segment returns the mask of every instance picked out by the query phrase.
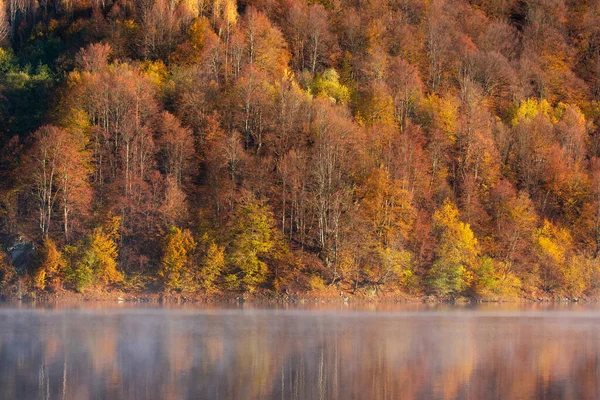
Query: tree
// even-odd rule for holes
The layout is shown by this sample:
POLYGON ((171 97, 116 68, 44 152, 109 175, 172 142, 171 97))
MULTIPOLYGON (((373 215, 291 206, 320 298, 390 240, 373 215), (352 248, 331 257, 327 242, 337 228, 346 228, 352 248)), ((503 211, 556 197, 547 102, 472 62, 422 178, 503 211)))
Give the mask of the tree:
POLYGON ((327 20, 327 13, 322 5, 317 3, 308 6, 307 27, 308 42, 307 44, 310 62, 309 62, 311 73, 314 76, 318 68, 321 64, 326 64, 325 56, 327 52, 331 52, 334 44, 334 41, 328 28, 329 24, 327 20))
POLYGON ((4 0, 0 0, 0 45, 4 44, 5 40, 7 39, 10 33, 10 27, 7 12, 7 7, 4 0))
POLYGON ((171 58, 179 64, 188 65, 203 65, 207 64, 211 54, 215 55, 221 52, 219 38, 214 32, 211 27, 210 22, 206 17, 194 18, 187 32, 187 41, 179 45, 177 49, 171 58))
POLYGON ((141 10, 141 25, 138 32, 138 40, 139 46, 135 48, 140 52, 143 57, 152 59, 159 58, 164 59, 174 48, 177 42, 184 33, 187 23, 191 18, 185 15, 187 11, 184 6, 178 4, 174 8, 175 2, 164 0, 157 0, 147 3, 152 6, 141 10))
MULTIPOLYGON (((499 46, 494 45, 490 51, 480 51, 473 55, 467 60, 468 66, 465 68, 471 71, 472 79, 480 85, 486 98, 491 99, 494 103, 498 112, 503 112, 511 106, 512 100, 511 96, 518 86, 516 72, 508 59, 498 49, 499 46)), ((506 42, 511 43, 515 42, 513 34, 509 34, 506 38, 506 42)), ((503 25, 499 25, 496 29, 509 29, 503 25)))
POLYGON ((8 257, 4 251, 0 250, 0 289, 4 289, 9 285, 13 283, 13 282, 17 276, 16 270, 12 264, 8 261, 8 257))
MULTIPOLYGON (((528 255, 532 246, 532 235, 537 223, 538 218, 533 204, 527 193, 522 191, 518 192, 511 183, 506 180, 501 180, 491 190, 490 203, 495 233, 488 251, 498 260, 503 262, 503 271, 505 275, 513 274, 516 266, 525 266, 529 264, 528 255)), ((525 271, 519 271, 523 276, 525 271)))
POLYGON ((311 178, 309 184, 312 197, 311 201, 314 205, 314 213, 317 223, 315 242, 319 250, 319 255, 327 267, 331 269, 336 280, 337 253, 341 242, 342 222, 342 217, 350 199, 347 179, 350 168, 350 155, 352 151, 352 140, 356 134, 356 126, 343 115, 342 109, 333 107, 323 101, 314 101, 314 117, 312 121, 312 129, 314 137, 314 144, 311 150, 310 171, 311 178))
POLYGON ((108 66, 108 60, 112 50, 110 45, 101 43, 90 44, 86 49, 81 49, 77 55, 76 60, 79 68, 83 71, 91 73, 96 73, 104 71, 108 66))
POLYGON ((207 14, 209 9, 211 5, 208 0, 183 0, 182 2, 192 15, 202 18, 206 14, 207 14))
POLYGON ((266 73, 270 78, 275 79, 283 76, 283 72, 288 66, 290 57, 287 45, 281 33, 277 28, 273 27, 268 19, 264 14, 252 7, 250 7, 246 10, 244 27, 246 55, 248 64, 256 64, 257 69, 266 73))
POLYGON ((34 145, 28 153, 27 169, 31 175, 32 187, 36 199, 38 214, 38 224, 41 236, 43 238, 47 237, 49 232, 59 194, 58 186, 59 184, 59 171, 62 165, 62 153, 65 142, 64 134, 60 129, 55 127, 46 126, 38 130, 34 135, 34 145))
POLYGON ((422 83, 417 68, 410 64, 400 57, 396 57, 390 63, 386 76, 387 84, 390 89, 392 96, 394 108, 394 118, 398 123, 401 130, 404 130, 407 118, 414 112, 422 94, 422 83))
POLYGON ((41 253, 41 261, 34 278, 34 284, 37 289, 44 290, 46 287, 49 281, 54 285, 60 282, 61 276, 64 272, 64 268, 66 267, 66 262, 61 253, 56 246, 55 242, 51 238, 46 238, 43 243, 40 253, 41 253))
POLYGON ((563 273, 562 269, 565 265, 572 242, 571 236, 567 230, 559 228, 547 220, 545 220, 542 226, 535 233, 535 244, 540 263, 539 268, 542 289, 547 292, 551 292, 561 287, 563 277, 563 273))
POLYGON ((236 120, 240 122, 239 131, 244 134, 245 147, 254 148, 257 154, 260 152, 263 146, 265 133, 267 127, 266 120, 266 114, 269 107, 270 100, 270 93, 272 89, 268 83, 268 79, 264 72, 256 69, 254 65, 249 65, 244 70, 236 82, 238 117, 236 120))
POLYGON ((282 226, 281 230, 283 234, 287 234, 291 240, 295 240, 303 245, 307 242, 307 220, 309 217, 309 189, 308 185, 309 179, 309 172, 306 167, 307 157, 306 152, 301 149, 296 150, 292 149, 282 157, 278 165, 278 173, 280 177, 282 189, 281 202, 281 209, 280 207, 282 226))
POLYGON ((350 99, 350 92, 348 88, 339 82, 339 73, 334 69, 327 69, 321 75, 317 75, 311 82, 311 92, 316 97, 323 96, 339 104, 347 103, 350 99))
POLYGON ((208 292, 215 290, 215 282, 218 276, 224 271, 226 259, 225 256, 225 248, 213 242, 210 242, 201 263, 200 277, 201 286, 208 292))
POLYGON ((469 225, 459 221, 459 212, 456 206, 447 198, 440 209, 436 210, 432 218, 433 230, 437 240, 437 245, 435 251, 435 261, 429 273, 431 289, 443 296, 456 296, 464 293, 473 280, 479 259, 479 245, 469 225))
POLYGON ((59 172, 60 198, 60 205, 62 209, 63 229, 66 243, 71 240, 72 231, 82 228, 82 219, 87 216, 92 198, 92 192, 89 180, 93 172, 90 167, 91 159, 89 148, 89 137, 90 127, 86 113, 79 109, 71 109, 63 119, 63 125, 68 136, 68 143, 63 152, 64 161, 61 165, 59 172))
POLYGON ((180 122, 170 113, 164 111, 158 117, 157 125, 158 143, 162 163, 161 167, 167 174, 173 177, 178 187, 188 182, 193 171, 194 143, 191 131, 181 126, 180 122))
POLYGON ((229 268, 232 272, 229 279, 234 281, 248 291, 253 291, 266 280, 269 272, 268 266, 265 261, 265 257, 272 251, 276 244, 277 235, 273 225, 273 215, 268 206, 262 201, 255 199, 248 193, 237 206, 229 229, 231 237, 227 251, 229 268))
POLYGON ((108 219, 103 226, 95 228, 93 232, 89 235, 82 250, 82 254, 78 257, 69 274, 69 280, 75 285, 78 290, 84 290, 87 286, 99 283, 104 285, 118 283, 123 280, 123 275, 118 269, 118 248, 117 243, 121 221, 120 217, 113 217, 108 219))
POLYGON ((69 131, 52 126, 43 126, 33 136, 34 142, 26 155, 25 173, 29 178, 37 207, 38 213, 38 224, 42 238, 46 238, 49 234, 54 217, 58 206, 62 208, 63 232, 66 240, 69 241, 74 212, 85 214, 90 195, 88 184, 88 176, 86 142, 83 132, 77 129, 69 131))
POLYGON ((367 221, 378 242, 383 248, 392 247, 401 247, 406 244, 415 218, 415 212, 411 203, 410 194, 401 188, 401 183, 392 179, 388 171, 380 167, 372 171, 363 185, 360 189, 361 202, 360 207, 363 218, 367 221))
POLYGON ((176 227, 171 227, 164 241, 163 249, 163 253, 158 274, 162 281, 164 289, 168 291, 173 290, 185 290, 191 288, 193 271, 192 258, 192 253, 196 246, 195 242, 190 231, 186 229, 182 230, 176 227))
POLYGON ((455 31, 451 25, 451 21, 447 16, 444 9, 445 0, 438 0, 432 2, 429 6, 428 12, 426 40, 427 52, 429 64, 428 66, 429 76, 429 84, 432 91, 436 92, 440 87, 443 82, 444 73, 447 69, 445 66, 447 62, 447 53, 450 47, 450 42, 452 35, 455 31))
POLYGON ((452 147, 455 145, 457 137, 459 104, 457 100, 454 96, 448 95, 444 97, 440 97, 436 95, 431 95, 423 101, 423 111, 425 111, 427 118, 425 125, 428 129, 428 140, 426 146, 430 161, 430 177, 428 190, 430 194, 444 198, 450 195, 450 191, 448 177, 450 170, 452 158, 452 147))
POLYGON ((167 226, 171 226, 177 223, 184 223, 188 215, 188 211, 186 195, 178 185, 175 178, 170 175, 165 178, 164 185, 164 199, 159 210, 158 210, 167 226))
POLYGON ((485 209, 480 201, 490 187, 494 185, 500 176, 500 161, 498 152, 491 132, 492 120, 491 116, 487 109, 479 87, 468 77, 464 77, 461 82, 460 109, 454 154, 453 182, 455 190, 459 194, 466 221, 470 222, 479 227, 486 219, 485 209))
POLYGON ((549 151, 552 145, 552 136, 547 134, 553 130, 552 122, 554 115, 551 105, 545 100, 539 101, 532 98, 522 102, 515 111, 512 121, 513 126, 511 139, 513 151, 507 155, 513 170, 519 177, 521 183, 534 198, 538 197, 538 193, 542 183, 549 151))
POLYGON ((415 288, 415 278, 412 253, 407 250, 401 250, 388 247, 378 249, 378 257, 381 269, 377 277, 376 283, 381 284, 385 284, 390 281, 395 282, 402 288, 406 290, 411 290, 415 288))

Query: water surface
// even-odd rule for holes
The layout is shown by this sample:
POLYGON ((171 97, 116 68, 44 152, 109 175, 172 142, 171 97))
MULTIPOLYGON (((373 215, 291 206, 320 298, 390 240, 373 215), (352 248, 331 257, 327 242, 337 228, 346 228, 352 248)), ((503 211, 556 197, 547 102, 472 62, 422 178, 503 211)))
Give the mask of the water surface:
POLYGON ((79 306, 60 307, 12 305, 0 307, 0 397, 5 399, 379 399, 600 399, 600 310, 592 306, 507 306, 461 307, 413 305, 261 308, 247 305, 236 307, 166 307, 87 303, 79 306))

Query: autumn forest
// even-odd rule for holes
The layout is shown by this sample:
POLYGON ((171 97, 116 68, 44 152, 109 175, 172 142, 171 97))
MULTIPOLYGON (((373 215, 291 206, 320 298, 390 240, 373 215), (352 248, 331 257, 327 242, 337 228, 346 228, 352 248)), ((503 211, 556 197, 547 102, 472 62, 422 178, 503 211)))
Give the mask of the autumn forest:
POLYGON ((394 296, 494 299, 508 298, 591 297, 600 293, 600 0, 83 0, 0 0, 0 289, 7 297, 23 290, 37 294, 102 290, 203 295, 253 293, 267 294, 332 293, 365 297, 394 296))

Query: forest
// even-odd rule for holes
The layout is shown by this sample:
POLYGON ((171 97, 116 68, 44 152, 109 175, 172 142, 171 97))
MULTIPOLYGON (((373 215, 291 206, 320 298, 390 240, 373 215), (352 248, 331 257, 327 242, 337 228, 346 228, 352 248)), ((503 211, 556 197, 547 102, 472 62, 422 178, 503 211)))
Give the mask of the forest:
POLYGON ((175 294, 265 294, 332 293, 370 297, 398 295, 485 299, 563 297, 576 299, 600 292, 600 0, 0 0, 0 287, 6 296, 24 290, 42 294, 65 291, 114 290, 175 294))

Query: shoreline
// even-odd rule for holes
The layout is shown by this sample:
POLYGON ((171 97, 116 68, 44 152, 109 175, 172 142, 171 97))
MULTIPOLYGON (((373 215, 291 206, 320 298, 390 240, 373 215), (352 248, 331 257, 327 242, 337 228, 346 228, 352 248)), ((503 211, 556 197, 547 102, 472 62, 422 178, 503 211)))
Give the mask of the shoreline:
POLYGON ((5 294, 0 296, 1 301, 41 302, 45 303, 98 302, 165 304, 267 304, 271 305, 316 304, 417 304, 438 305, 515 304, 591 304, 600 302, 598 297, 580 297, 572 298, 561 296, 527 297, 511 298, 492 298, 488 299, 471 297, 445 298, 428 295, 410 295, 402 292, 384 293, 379 296, 356 295, 335 291, 341 294, 307 292, 290 294, 280 293, 265 290, 252 293, 221 292, 208 294, 198 293, 183 293, 173 294, 145 291, 102 290, 96 289, 87 291, 82 293, 64 289, 53 292, 36 292, 5 294))

